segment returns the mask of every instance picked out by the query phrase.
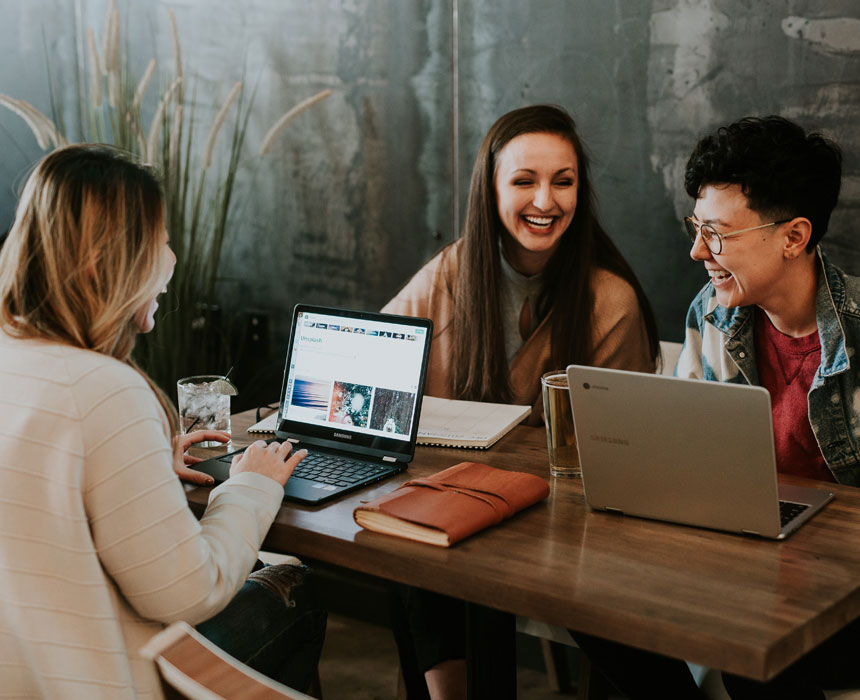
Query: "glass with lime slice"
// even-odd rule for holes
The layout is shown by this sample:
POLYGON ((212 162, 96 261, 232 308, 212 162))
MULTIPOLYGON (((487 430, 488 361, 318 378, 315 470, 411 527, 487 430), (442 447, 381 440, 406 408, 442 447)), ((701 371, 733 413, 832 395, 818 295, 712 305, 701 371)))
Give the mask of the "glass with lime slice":
MULTIPOLYGON (((216 375, 198 375, 180 379, 177 383, 178 403, 182 433, 205 429, 230 431, 230 397, 238 393, 236 386, 224 376, 216 375)), ((224 445, 217 441, 203 441, 195 445, 201 447, 208 447, 224 445)))

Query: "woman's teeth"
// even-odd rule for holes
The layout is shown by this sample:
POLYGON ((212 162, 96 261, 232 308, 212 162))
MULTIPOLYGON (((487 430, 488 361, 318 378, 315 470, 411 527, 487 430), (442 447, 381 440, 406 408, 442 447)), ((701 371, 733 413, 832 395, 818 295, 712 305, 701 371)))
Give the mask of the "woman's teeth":
POLYGON ((525 221, 531 226, 537 228, 549 228, 553 221, 553 217, 544 217, 524 216, 525 221))
POLYGON ((723 280, 731 277, 731 273, 726 271, 709 270, 709 274, 712 279, 719 280, 723 280))

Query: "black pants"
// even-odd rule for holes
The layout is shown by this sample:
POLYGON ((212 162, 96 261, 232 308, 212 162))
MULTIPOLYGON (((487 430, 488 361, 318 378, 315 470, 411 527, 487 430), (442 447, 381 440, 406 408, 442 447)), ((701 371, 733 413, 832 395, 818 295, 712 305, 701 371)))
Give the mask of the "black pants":
POLYGON ((408 700, 430 700, 424 677, 425 672, 443 661, 465 659, 465 605, 463 601, 409 586, 391 583, 389 587, 388 596, 392 628, 397 646, 408 700))
POLYGON ((669 698, 676 700, 704 700, 706 697, 696 684, 691 672, 684 661, 664 656, 582 633, 571 631, 574 640, 593 665, 618 691, 631 700, 662 700, 669 698))
POLYGON ((301 691, 306 691, 315 675, 325 637, 326 613, 318 604, 311 575, 306 567, 280 565, 265 568, 265 574, 256 578, 253 573, 229 604, 215 616, 197 626, 199 632, 235 658, 267 676, 301 691))
MULTIPOLYGON (((860 620, 856 620, 796 662, 770 681, 764 683, 724 673, 723 682, 732 700, 824 700, 823 690, 860 688, 860 620)), ((598 670, 623 694, 631 700, 649 700, 661 698, 705 698, 704 694, 698 689, 686 664, 682 661, 576 632, 571 632, 576 642, 598 670)))

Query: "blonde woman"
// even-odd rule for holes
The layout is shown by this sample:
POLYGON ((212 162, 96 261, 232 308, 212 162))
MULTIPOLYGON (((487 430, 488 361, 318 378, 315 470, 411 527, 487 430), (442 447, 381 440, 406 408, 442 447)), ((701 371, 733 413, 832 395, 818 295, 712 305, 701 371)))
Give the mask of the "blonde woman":
POLYGON ((231 465, 231 478, 213 491, 204 517, 198 522, 191 513, 174 470, 184 473, 184 452, 193 442, 218 436, 206 431, 172 439, 178 423, 174 408, 129 358, 137 335, 153 329, 157 298, 171 277, 175 261, 165 228, 163 195, 153 174, 108 146, 74 145, 51 153, 39 163, 25 185, 13 226, 0 252, 0 601, 0 689, 16 697, 161 697, 154 670, 138 656, 138 648, 166 623, 183 619, 262 672, 297 686, 307 685, 320 652, 325 614, 309 608, 301 569, 270 566, 245 581, 256 561, 259 546, 281 504, 284 484, 304 453, 290 454, 291 445, 257 443, 231 465))

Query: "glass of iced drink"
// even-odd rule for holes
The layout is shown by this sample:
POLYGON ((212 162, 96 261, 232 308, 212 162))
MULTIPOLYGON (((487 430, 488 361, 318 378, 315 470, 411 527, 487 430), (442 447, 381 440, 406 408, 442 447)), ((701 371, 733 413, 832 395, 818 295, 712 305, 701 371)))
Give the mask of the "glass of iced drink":
MULTIPOLYGON (((229 432, 231 427, 230 414, 230 396, 237 393, 234 386, 224 376, 214 375, 200 375, 183 378, 177 382, 178 404, 180 419, 180 424, 183 434, 198 430, 209 429, 229 432)), ((217 441, 203 441, 194 446, 207 447, 220 446, 225 444, 217 441)))

